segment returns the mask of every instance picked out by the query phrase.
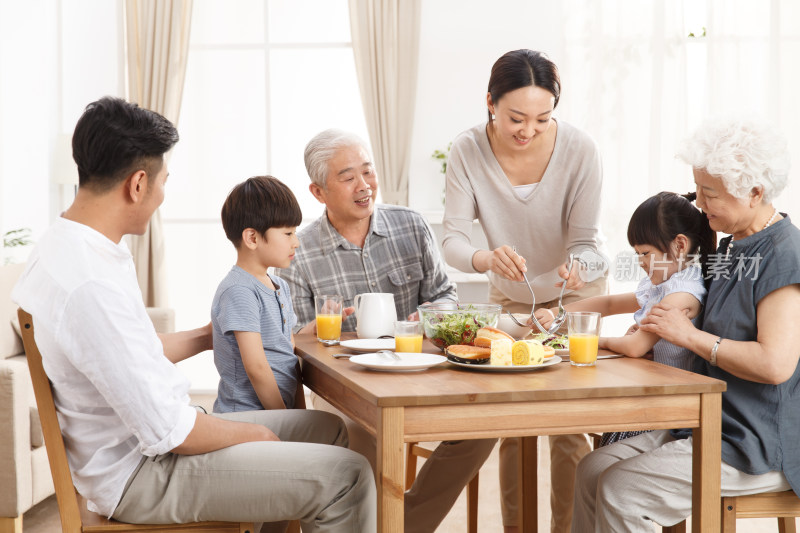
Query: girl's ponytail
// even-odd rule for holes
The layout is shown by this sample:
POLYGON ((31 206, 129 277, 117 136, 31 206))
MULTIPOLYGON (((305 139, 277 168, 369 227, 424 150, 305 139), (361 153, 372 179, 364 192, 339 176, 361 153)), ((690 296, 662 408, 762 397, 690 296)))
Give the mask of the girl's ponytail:
MULTIPOLYGON (((709 276, 708 272, 709 266, 709 257, 716 252, 717 239, 715 231, 711 229, 706 215, 699 209, 694 210, 698 213, 695 217, 696 223, 694 232, 698 249, 697 251, 702 272, 704 279, 708 280, 709 276)), ((690 192, 682 196, 690 202, 696 201, 697 196, 696 192, 690 192)))

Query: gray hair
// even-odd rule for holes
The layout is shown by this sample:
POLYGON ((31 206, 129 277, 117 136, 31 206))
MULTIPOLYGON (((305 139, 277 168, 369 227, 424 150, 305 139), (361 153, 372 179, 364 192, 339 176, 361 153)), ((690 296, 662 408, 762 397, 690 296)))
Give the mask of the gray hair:
POLYGON ((717 117, 707 120, 687 139, 680 144, 676 156, 694 168, 704 170, 714 177, 720 177, 727 192, 739 199, 746 199, 753 188, 760 188, 763 192, 763 201, 768 204, 782 192, 787 183, 790 164, 787 140, 773 127, 764 122, 755 120, 717 117))
POLYGON ((362 148, 369 153, 366 143, 358 136, 349 132, 337 129, 328 129, 318 134, 307 143, 304 152, 304 160, 307 172, 312 182, 322 188, 326 189, 326 181, 329 170, 328 166, 329 162, 341 148, 358 146, 362 148))

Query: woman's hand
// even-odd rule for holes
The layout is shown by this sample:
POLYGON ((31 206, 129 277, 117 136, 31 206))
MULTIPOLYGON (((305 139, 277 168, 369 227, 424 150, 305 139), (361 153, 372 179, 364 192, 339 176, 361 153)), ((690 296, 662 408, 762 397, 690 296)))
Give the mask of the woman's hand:
POLYGON ((526 262, 524 258, 517 254, 511 246, 504 245, 492 250, 481 250, 475 253, 473 257, 473 267, 479 272, 491 271, 507 279, 514 281, 524 281, 522 273, 527 271, 526 262))
POLYGON ((670 343, 683 347, 687 347, 687 341, 692 333, 697 330, 688 317, 686 310, 661 302, 653 307, 641 323, 640 329, 647 332, 653 333, 670 343))
MULTIPOLYGON (((566 280, 566 289, 571 290, 577 290, 583 287, 585 283, 580 275, 581 265, 578 260, 573 260, 572 265, 565 263, 559 267, 558 274, 561 278, 566 280)), ((561 287, 564 282, 560 282, 555 285, 557 287, 561 287)))
MULTIPOLYGON (((544 308, 540 308, 535 311, 534 315, 539 322, 545 329, 549 329, 550 326, 555 319, 555 315, 558 311, 557 307, 551 310, 551 309, 544 308)), ((532 320, 528 319, 527 325, 533 329, 534 325, 532 320)))

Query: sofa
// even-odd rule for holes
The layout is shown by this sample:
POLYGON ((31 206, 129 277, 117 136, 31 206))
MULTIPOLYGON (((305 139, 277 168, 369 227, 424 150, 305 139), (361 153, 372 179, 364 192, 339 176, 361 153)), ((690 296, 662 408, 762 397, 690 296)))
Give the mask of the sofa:
MULTIPOLYGON (((10 293, 24 268, 23 264, 0 266, 0 429, 0 505, 0 533, 22 533, 22 515, 32 507, 54 493, 54 489, 45 448, 33 390, 21 339, 18 332, 17 307, 11 300, 10 293)), ((158 332, 174 332, 174 313, 171 309, 149 308, 148 313, 158 332)))

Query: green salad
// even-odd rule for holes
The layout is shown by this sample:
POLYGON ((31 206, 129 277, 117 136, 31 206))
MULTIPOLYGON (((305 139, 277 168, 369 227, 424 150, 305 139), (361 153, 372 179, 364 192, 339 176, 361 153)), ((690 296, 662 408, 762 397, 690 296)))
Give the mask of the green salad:
POLYGON ((566 349, 569 347, 568 340, 567 336, 555 334, 540 333, 532 336, 532 339, 540 342, 544 345, 550 346, 556 349, 566 349))
POLYGON ((484 313, 477 313, 468 306, 463 312, 445 313, 426 313, 424 319, 424 328, 429 338, 438 348, 443 349, 450 345, 461 344, 472 345, 478 329, 494 322, 494 318, 484 313))

